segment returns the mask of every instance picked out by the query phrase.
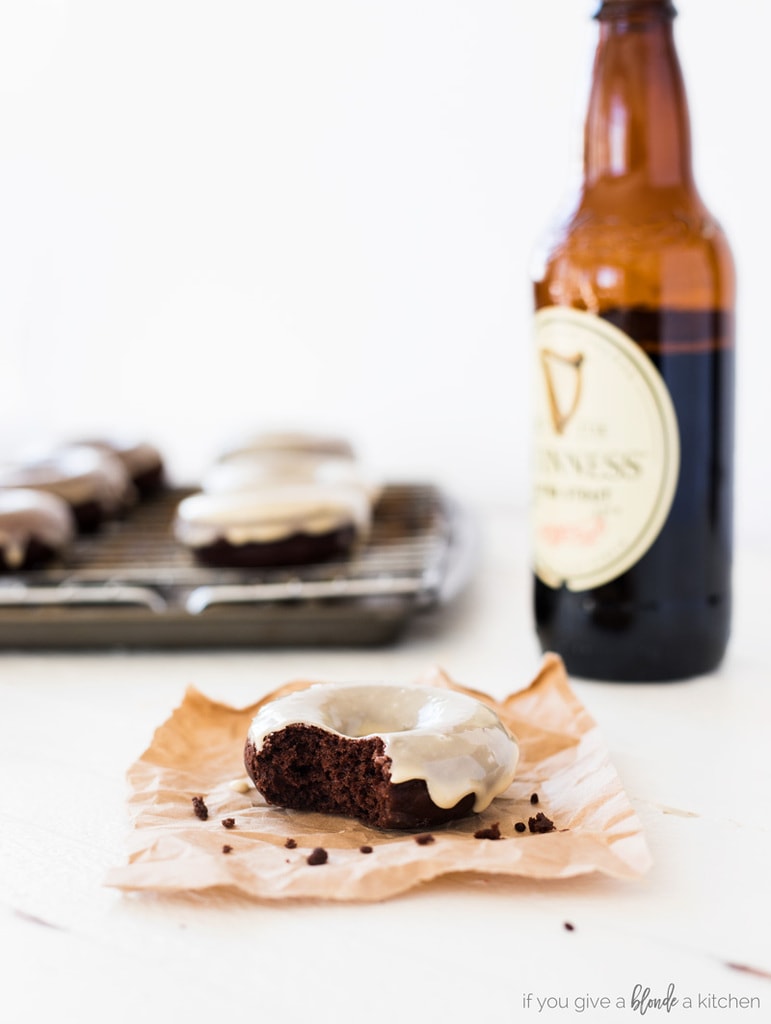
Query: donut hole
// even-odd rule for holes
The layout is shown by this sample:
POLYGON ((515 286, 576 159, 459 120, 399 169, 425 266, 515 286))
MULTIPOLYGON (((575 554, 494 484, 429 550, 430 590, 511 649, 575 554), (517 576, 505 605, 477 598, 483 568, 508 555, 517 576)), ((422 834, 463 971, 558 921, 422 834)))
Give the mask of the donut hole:
POLYGON ((397 734, 435 727, 446 728, 449 721, 447 703, 441 691, 430 691, 422 687, 405 688, 385 685, 381 686, 349 687, 347 701, 331 700, 321 705, 321 723, 344 737, 360 738, 377 734, 397 734))

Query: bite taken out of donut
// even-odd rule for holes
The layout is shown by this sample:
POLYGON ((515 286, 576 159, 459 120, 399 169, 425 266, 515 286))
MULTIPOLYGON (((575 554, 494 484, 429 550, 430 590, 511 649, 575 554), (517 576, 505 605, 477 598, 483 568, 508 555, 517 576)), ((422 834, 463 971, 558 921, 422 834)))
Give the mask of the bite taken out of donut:
POLYGON ((390 684, 343 684, 317 683, 264 704, 253 719, 245 744, 245 769, 267 803, 298 810, 344 815, 382 829, 424 829, 482 811, 513 782, 520 751, 516 740, 491 707, 463 693, 432 686, 401 686, 390 684))

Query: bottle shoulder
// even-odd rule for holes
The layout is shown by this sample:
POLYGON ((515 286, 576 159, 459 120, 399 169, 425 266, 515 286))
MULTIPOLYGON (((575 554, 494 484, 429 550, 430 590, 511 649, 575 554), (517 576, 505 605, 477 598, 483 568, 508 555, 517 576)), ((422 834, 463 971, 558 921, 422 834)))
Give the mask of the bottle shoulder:
POLYGON ((698 196, 669 191, 627 202, 598 202, 596 196, 583 194, 569 215, 545 234, 533 268, 537 305, 563 304, 592 309, 623 302, 656 305, 730 307, 734 302, 735 278, 731 249, 723 229, 698 196))

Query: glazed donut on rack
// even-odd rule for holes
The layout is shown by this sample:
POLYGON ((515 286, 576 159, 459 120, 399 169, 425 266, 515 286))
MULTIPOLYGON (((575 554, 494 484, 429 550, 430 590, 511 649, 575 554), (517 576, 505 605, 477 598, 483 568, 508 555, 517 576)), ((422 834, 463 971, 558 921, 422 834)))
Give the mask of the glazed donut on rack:
POLYGON ((346 557, 368 533, 371 515, 370 503, 365 491, 353 486, 287 483, 266 485, 255 489, 218 494, 198 493, 184 499, 177 508, 173 528, 178 541, 189 548, 199 562, 209 566, 255 567, 300 565, 346 557))
POLYGON ((65 501, 53 494, 21 488, 0 490, 0 571, 22 571, 37 568, 62 555, 70 545, 75 535, 75 522, 70 508, 65 501))
POLYGON ((347 439, 335 435, 296 431, 266 431, 245 437, 225 447, 217 458, 218 463, 254 454, 259 455, 269 453, 287 456, 300 455, 352 459, 356 458, 353 447, 347 439))
POLYGON ((95 532, 108 520, 122 515, 135 499, 135 492, 129 476, 120 460, 115 456, 88 446, 73 445, 59 449, 44 457, 0 467, 0 487, 31 489, 55 495, 68 503, 72 510, 78 529, 82 532, 95 532))
POLYGON ((205 473, 202 480, 202 488, 206 493, 217 494, 253 490, 267 485, 284 484, 348 484, 353 486, 368 487, 355 463, 350 459, 337 456, 275 452, 254 452, 240 455, 214 464, 205 473))
POLYGON ((77 446, 91 447, 116 457, 122 462, 140 498, 145 498, 159 491, 165 484, 165 467, 163 457, 156 446, 146 441, 119 438, 84 440, 76 442, 77 446))

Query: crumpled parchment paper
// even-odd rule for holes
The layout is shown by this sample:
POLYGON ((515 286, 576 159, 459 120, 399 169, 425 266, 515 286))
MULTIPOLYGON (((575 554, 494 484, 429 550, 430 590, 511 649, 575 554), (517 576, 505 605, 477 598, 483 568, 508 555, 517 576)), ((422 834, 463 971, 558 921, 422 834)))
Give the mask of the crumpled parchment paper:
POLYGON ((133 829, 128 863, 110 870, 105 883, 126 891, 183 892, 223 889, 266 900, 301 898, 349 901, 380 901, 447 873, 523 876, 538 879, 563 878, 596 871, 619 878, 635 878, 645 872, 651 862, 643 832, 604 747, 598 728, 569 685, 561 658, 546 654, 540 672, 531 685, 499 702, 483 693, 460 686, 438 669, 418 682, 456 689, 481 699, 497 711, 520 741, 520 763, 515 781, 485 812, 434 830, 431 843, 417 844, 414 833, 376 830, 346 818, 268 807, 253 787, 241 793, 233 785, 246 780, 242 749, 251 719, 263 702, 309 682, 288 683, 251 707, 236 709, 213 701, 191 687, 169 719, 158 728, 149 747, 128 772, 133 829), (515 823, 526 822, 540 810, 555 823, 548 833, 516 832, 515 823), (474 832, 498 822, 501 840, 475 839, 474 832), (329 852, 326 864, 308 865, 307 856, 317 846, 329 852), (203 797, 209 817, 201 821, 194 813, 192 797, 203 797), (232 817, 235 825, 227 829, 221 822, 232 817), (361 846, 372 846, 372 853, 361 853, 361 846))

